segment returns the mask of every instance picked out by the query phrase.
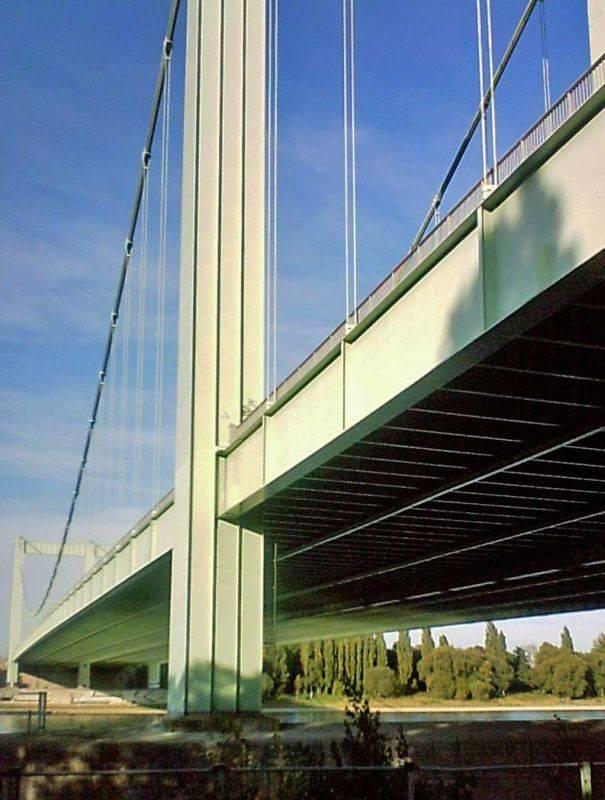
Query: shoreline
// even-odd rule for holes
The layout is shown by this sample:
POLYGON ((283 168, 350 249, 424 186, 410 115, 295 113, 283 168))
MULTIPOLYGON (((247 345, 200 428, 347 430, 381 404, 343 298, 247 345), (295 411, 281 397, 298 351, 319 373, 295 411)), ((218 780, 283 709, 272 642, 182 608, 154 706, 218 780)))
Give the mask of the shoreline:
MULTIPOLYGON (((371 705, 372 711, 383 713, 439 714, 446 713, 508 713, 512 711, 519 712, 542 712, 553 711, 570 712, 588 710, 605 713, 605 704, 600 705, 583 703, 579 704, 510 705, 491 706, 487 705, 475 706, 405 706, 371 705)), ((344 707, 324 705, 310 706, 288 706, 263 708, 263 713, 275 714, 280 712, 297 713, 308 711, 344 712, 344 707)))
MULTIPOLYGON (((605 714, 605 702, 587 702, 583 701, 552 703, 507 703, 473 705, 469 704, 452 704, 448 703, 429 705, 405 705, 391 704, 387 701, 371 703, 371 710, 383 714, 409 714, 420 715, 457 714, 492 714, 497 715, 515 713, 565 713, 587 711, 605 714)), ((111 702, 97 702, 92 703, 80 702, 76 704, 57 703, 47 706, 47 716, 121 716, 164 717, 167 709, 154 707, 111 702)), ((260 714, 274 717, 280 714, 302 714, 309 713, 344 714, 345 702, 341 704, 280 704, 263 706, 260 714)), ((0 704, 0 715, 13 716, 35 715, 38 707, 32 703, 11 703, 6 705, 0 704)))
MULTIPOLYGON (((72 716, 147 716, 165 716, 165 709, 157 709, 149 707, 135 706, 125 706, 121 704, 108 703, 98 703, 87 705, 82 703, 75 707, 71 705, 49 705, 46 710, 47 716, 55 715, 72 716)), ((11 704, 10 708, 0 705, 0 715, 8 715, 21 716, 31 713, 34 717, 37 713, 37 706, 33 704, 11 704)))

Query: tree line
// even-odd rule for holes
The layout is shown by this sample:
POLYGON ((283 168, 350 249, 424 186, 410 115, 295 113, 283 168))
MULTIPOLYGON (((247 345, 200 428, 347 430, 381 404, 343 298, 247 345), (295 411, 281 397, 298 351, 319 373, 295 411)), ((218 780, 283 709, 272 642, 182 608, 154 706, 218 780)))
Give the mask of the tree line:
POLYGON ((400 631, 392 648, 387 647, 383 634, 314 641, 266 648, 264 660, 263 692, 266 699, 287 695, 311 698, 317 695, 351 696, 375 698, 411 695, 422 691, 436 698, 462 700, 485 700, 512 692, 537 691, 573 699, 589 696, 605 696, 605 634, 599 634, 588 653, 576 652, 568 627, 563 628, 558 647, 546 641, 539 647, 516 647, 512 652, 507 649, 505 635, 491 622, 487 622, 483 646, 460 648, 452 646, 445 635, 441 635, 436 645, 430 628, 423 629, 420 646, 412 646, 409 631, 400 631))

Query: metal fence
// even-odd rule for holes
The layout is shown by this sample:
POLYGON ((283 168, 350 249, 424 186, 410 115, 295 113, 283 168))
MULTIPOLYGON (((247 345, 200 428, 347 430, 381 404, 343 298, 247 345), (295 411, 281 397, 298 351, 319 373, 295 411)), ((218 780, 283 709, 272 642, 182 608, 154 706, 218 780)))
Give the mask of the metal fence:
POLYGON ((551 800, 594 800, 605 796, 605 762, 579 762, 418 767, 409 759, 397 767, 331 766, 254 766, 230 767, 221 764, 199 767, 166 767, 133 769, 29 770, 11 770, 0 773, 0 800, 45 800, 55 797, 68 798, 85 797, 89 800, 97 798, 158 800, 169 797, 173 800, 304 800, 375 800, 426 800, 518 800, 536 797, 551 800))
MULTIPOLYGON (((277 387, 275 393, 255 408, 234 432, 236 438, 243 435, 255 425, 273 402, 282 398, 305 376, 309 374, 344 338, 348 331, 356 324, 362 321, 407 277, 446 239, 480 207, 485 197, 485 186, 480 180, 424 238, 416 249, 408 254, 376 288, 360 304, 349 320, 345 320, 277 387)), ((506 180, 582 107, 605 83, 605 56, 601 56, 578 80, 498 162, 497 171, 498 185, 506 180)), ((488 189, 493 177, 493 168, 488 174, 488 189)))

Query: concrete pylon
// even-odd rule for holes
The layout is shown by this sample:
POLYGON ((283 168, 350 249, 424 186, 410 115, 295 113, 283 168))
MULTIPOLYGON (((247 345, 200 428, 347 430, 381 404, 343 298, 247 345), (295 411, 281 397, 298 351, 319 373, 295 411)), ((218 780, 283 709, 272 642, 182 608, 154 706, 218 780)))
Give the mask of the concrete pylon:
POLYGON ((77 688, 90 688, 91 684, 91 663, 78 663, 77 680, 77 688))
POLYGON ((79 557, 84 559, 84 574, 88 572, 96 562, 100 558, 107 552, 109 547, 92 542, 85 544, 72 543, 63 545, 51 542, 35 542, 20 538, 14 541, 13 567, 9 630, 9 639, 7 677, 7 683, 12 686, 17 685, 19 666, 15 655, 21 642, 24 593, 22 572, 24 559, 27 555, 40 556, 57 556, 61 551, 64 557, 79 557))
POLYGON ((159 661, 148 662, 147 669, 147 688, 152 689, 160 688, 161 682, 161 662, 159 661))
POLYGON ((243 404, 262 400, 264 380, 263 350, 264 328, 265 0, 188 0, 184 135, 175 500, 176 533, 172 562, 168 711, 173 715, 220 711, 255 710, 261 706, 263 537, 217 519, 217 486, 221 465, 217 450, 228 442, 230 425, 241 422, 243 404))

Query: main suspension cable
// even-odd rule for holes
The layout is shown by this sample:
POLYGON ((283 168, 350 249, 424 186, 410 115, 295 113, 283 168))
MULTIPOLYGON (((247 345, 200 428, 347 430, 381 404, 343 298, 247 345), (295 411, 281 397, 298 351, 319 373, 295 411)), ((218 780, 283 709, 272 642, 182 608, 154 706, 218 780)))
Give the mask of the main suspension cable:
POLYGON ((475 131, 480 122, 482 109, 488 107, 493 92, 497 86, 512 56, 536 5, 541 0, 529 0, 502 58, 494 74, 493 85, 488 88, 483 99, 478 108, 446 174, 439 187, 433 199, 429 209, 410 247, 410 252, 416 249, 422 240, 430 223, 441 204, 444 195, 471 141, 475 131))
MULTIPOLYGON (((118 280, 115 298, 110 317, 110 324, 103 352, 92 410, 86 434, 83 451, 57 557, 52 570, 48 585, 35 615, 39 615, 46 604, 53 587, 62 558, 76 508, 94 432, 117 327, 125 284, 129 268, 145 183, 145 167, 141 166, 128 228, 124 254, 118 280)), ((152 103, 151 114, 143 151, 151 154, 164 86, 166 68, 165 51, 172 51, 174 34, 181 0, 172 0, 162 50, 162 55, 152 103)))

